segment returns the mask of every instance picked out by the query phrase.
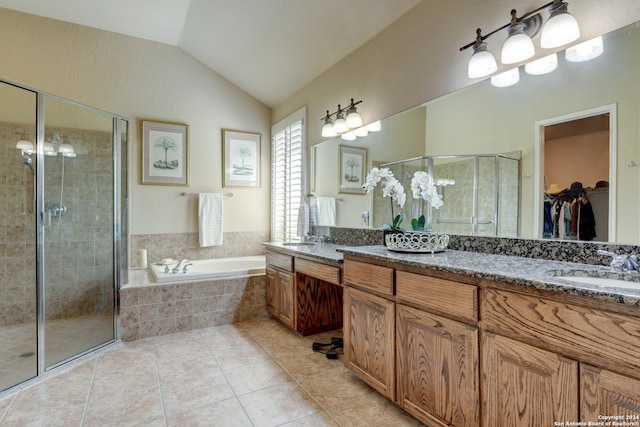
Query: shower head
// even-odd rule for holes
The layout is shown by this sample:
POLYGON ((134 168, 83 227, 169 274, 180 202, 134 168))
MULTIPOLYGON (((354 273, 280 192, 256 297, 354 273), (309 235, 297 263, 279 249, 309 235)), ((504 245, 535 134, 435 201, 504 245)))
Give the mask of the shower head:
POLYGON ((27 156, 26 154, 21 156, 20 161, 23 164, 28 166, 33 174, 35 175, 35 171, 33 166, 33 162, 32 158, 28 155, 27 156))

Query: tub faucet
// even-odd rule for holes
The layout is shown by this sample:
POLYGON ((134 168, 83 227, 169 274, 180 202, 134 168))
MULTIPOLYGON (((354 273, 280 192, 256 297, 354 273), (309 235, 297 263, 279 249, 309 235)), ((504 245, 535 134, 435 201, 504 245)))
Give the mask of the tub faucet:
POLYGON ((179 273, 182 268, 185 267, 189 260, 187 259, 182 259, 173 267, 172 272, 174 274, 179 273))

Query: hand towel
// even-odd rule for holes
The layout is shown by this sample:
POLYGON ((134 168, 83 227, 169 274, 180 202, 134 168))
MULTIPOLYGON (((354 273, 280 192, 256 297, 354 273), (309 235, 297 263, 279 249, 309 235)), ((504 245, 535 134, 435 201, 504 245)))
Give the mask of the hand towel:
POLYGON ((317 197, 318 215, 318 225, 323 226, 336 226, 336 215, 335 198, 331 197, 317 197))
POLYGON ((300 205, 298 214, 297 235, 299 237, 303 237, 308 235, 310 230, 309 219, 309 207, 305 201, 300 205))
POLYGON ((201 247, 222 245, 223 239, 223 194, 219 193, 199 193, 199 242, 201 247))

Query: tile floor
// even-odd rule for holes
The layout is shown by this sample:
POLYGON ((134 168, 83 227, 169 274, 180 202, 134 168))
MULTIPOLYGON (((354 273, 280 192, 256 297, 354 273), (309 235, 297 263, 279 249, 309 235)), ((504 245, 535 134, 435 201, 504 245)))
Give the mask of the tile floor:
POLYGON ((311 343, 315 341, 327 342, 334 334, 324 334, 302 338, 271 318, 251 321, 115 344, 60 370, 0 396, 0 426, 180 426, 368 426, 421 426, 419 422, 369 387, 343 366, 341 356, 335 361, 311 350, 311 343))

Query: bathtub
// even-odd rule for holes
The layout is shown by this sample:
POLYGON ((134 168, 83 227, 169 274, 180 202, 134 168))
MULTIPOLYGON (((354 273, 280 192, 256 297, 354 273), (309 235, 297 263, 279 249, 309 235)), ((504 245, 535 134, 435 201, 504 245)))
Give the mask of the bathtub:
MULTIPOLYGON (((164 264, 158 263, 151 264, 150 268, 155 281, 160 283, 198 280, 203 279, 256 274, 265 274, 265 256, 248 256, 246 257, 222 258, 198 260, 191 260, 187 262, 192 264, 187 267, 187 273, 164 273, 164 264)), ((177 265, 178 259, 168 265, 170 269, 177 265)))

